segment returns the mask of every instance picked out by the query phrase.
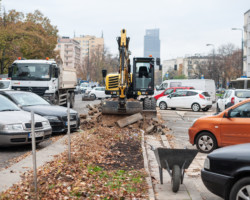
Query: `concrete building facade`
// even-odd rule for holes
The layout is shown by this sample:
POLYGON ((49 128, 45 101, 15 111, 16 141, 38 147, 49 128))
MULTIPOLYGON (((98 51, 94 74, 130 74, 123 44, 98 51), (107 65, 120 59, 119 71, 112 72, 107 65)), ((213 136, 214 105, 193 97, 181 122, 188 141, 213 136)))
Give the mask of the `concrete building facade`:
POLYGON ((144 57, 148 57, 150 55, 155 58, 160 58, 160 42, 159 33, 159 29, 147 29, 146 31, 146 35, 144 37, 144 57))
POLYGON ((62 60, 63 64, 62 62, 63 67, 67 67, 74 68, 78 70, 80 68, 81 60, 81 52, 80 43, 77 41, 68 37, 62 37, 58 38, 58 43, 56 46, 55 50, 60 52, 60 56, 62 60))
POLYGON ((244 13, 244 64, 243 71, 246 72, 247 77, 250 77, 250 10, 248 10, 248 11, 244 13))
POLYGON ((79 37, 75 37, 74 40, 78 41, 80 43, 81 49, 82 58, 84 58, 88 56, 88 55, 91 56, 91 54, 93 51, 94 50, 99 49, 102 53, 104 49, 104 37, 98 38, 94 36, 86 35, 82 35, 79 37))

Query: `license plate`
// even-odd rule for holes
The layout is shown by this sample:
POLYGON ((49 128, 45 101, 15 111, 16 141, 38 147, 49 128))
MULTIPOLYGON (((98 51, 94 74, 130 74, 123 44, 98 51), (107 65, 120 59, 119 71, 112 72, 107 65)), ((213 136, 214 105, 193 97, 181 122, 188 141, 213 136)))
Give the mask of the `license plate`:
MULTIPOLYGON (((75 121, 70 121, 70 126, 75 125, 78 123, 75 121)), ((66 122, 66 127, 68 124, 68 122, 66 122)))
MULTIPOLYGON (((35 132, 35 137, 43 137, 44 136, 44 132, 42 131, 38 132, 35 132)), ((30 138, 32 138, 32 133, 29 133, 28 136, 30 138)))

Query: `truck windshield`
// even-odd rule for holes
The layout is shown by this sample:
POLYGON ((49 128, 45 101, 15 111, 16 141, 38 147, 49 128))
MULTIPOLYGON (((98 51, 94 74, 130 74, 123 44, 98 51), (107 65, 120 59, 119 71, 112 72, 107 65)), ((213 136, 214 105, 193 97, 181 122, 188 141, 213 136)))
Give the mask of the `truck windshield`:
POLYGON ((151 89, 153 88, 152 77, 152 73, 154 69, 153 70, 153 65, 148 62, 137 62, 136 65, 136 88, 139 89, 151 89))
POLYGON ((49 64, 31 63, 21 63, 17 64, 14 64, 12 70, 12 79, 15 80, 49 80, 50 78, 50 66, 49 64))

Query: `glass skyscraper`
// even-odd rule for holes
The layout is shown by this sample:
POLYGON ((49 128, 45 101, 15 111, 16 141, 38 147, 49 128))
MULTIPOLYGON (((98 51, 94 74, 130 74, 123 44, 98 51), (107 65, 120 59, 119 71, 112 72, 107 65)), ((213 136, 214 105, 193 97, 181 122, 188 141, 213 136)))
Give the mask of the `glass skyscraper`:
POLYGON ((144 37, 144 57, 148 57, 150 55, 155 58, 160 58, 160 44, 159 33, 159 29, 147 29, 146 31, 146 35, 144 37))

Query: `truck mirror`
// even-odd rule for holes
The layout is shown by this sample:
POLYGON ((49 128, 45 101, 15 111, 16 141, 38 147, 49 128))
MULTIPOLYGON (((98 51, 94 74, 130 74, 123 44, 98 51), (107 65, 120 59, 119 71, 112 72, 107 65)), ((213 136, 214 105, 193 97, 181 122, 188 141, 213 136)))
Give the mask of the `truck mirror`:
POLYGON ((104 70, 103 68, 102 73, 103 78, 105 78, 107 74, 107 70, 105 68, 104 70))
POLYGON ((160 58, 156 58, 156 65, 160 66, 160 58))
POLYGON ((159 69, 161 72, 162 68, 162 65, 159 65, 159 69))
POLYGON ((55 68, 55 78, 58 78, 60 73, 60 69, 59 68, 55 68))

